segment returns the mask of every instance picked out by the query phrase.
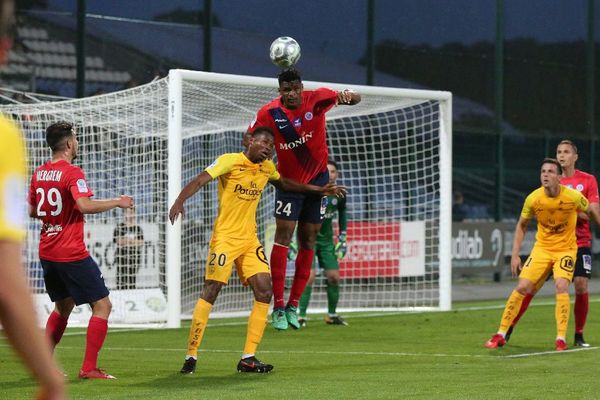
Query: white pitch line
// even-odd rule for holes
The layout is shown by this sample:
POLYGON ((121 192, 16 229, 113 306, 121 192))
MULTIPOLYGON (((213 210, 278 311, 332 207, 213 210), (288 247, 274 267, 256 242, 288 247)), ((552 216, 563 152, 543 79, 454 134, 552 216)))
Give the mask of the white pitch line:
POLYGON ((537 356, 541 356, 555 354, 573 353, 574 352, 587 351, 600 349, 600 347, 588 347, 586 348, 582 348, 570 349, 562 351, 550 351, 530 353, 517 354, 513 355, 503 356, 503 358, 520 358, 537 356))

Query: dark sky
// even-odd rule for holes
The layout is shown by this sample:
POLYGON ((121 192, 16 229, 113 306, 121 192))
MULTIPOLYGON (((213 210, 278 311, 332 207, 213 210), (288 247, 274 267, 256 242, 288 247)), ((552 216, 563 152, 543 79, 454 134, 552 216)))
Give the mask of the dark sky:
MULTIPOLYGON (((213 9, 225 29, 250 31, 272 37, 285 35, 295 37, 301 44, 309 42, 313 46, 348 60, 357 60, 366 50, 366 0, 343 0, 309 1, 285 0, 272 1, 258 0, 213 0, 213 9)), ((393 39, 409 44, 426 43, 435 46, 449 42, 471 43, 483 40, 493 41, 495 32, 495 0, 376 0, 376 40, 393 39)), ((586 0, 505 0, 506 35, 509 39, 515 37, 532 37, 545 42, 578 40, 587 37, 586 0)), ((186 9, 203 8, 203 0, 87 0, 87 12, 128 18, 149 19, 158 14, 180 7, 186 9)), ((75 11, 76 0, 48 0, 51 10, 75 11)), ((596 20, 600 21, 600 7, 596 7, 596 20)))

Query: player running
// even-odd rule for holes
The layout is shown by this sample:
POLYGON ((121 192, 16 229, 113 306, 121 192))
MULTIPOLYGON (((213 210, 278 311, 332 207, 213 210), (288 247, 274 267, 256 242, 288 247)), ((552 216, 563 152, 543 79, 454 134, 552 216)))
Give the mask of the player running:
MULTIPOLYGON (((349 90, 339 92, 326 88, 319 88, 315 90, 304 90, 300 73, 294 69, 288 69, 280 73, 278 77, 280 97, 263 106, 258 112, 255 119, 250 125, 244 140, 253 133, 257 126, 269 126, 275 133, 275 145, 278 163, 277 168, 283 177, 295 179, 300 182, 323 186, 329 181, 327 167, 328 154, 325 113, 337 104, 354 105, 360 102, 361 98, 359 94, 349 90)), ((299 299, 308 281, 314 256, 314 248, 316 237, 320 229, 325 209, 324 199, 320 195, 293 193, 277 189, 275 209, 276 229, 274 244, 270 259, 273 283, 274 303, 272 322, 273 327, 279 330, 284 330, 291 326, 296 329, 300 328, 297 312, 299 299), (287 305, 284 300, 284 284, 288 249, 298 221, 297 234, 299 249, 296 259, 295 273, 287 305)))
POLYGON ((46 128, 46 141, 52 152, 52 159, 35 170, 31 180, 29 195, 29 213, 31 217, 40 219, 42 223, 39 247, 39 255, 44 274, 44 279, 47 291, 55 306, 47 321, 46 332, 53 348, 60 342, 74 306, 89 303, 93 311, 87 329, 85 357, 78 378, 87 379, 115 379, 97 366, 98 354, 106 338, 108 327, 108 320, 112 307, 107 289, 98 265, 90 256, 84 242, 84 214, 94 214, 117 208, 132 208, 134 204, 130 196, 122 195, 118 198, 105 200, 92 200, 93 193, 86 181, 83 171, 71 163, 78 156, 78 141, 73 124, 66 122, 57 122, 46 128))
POLYGON ((179 215, 184 215, 184 202, 191 196, 214 179, 218 179, 219 212, 214 225, 206 266, 204 287, 201 296, 194 308, 189 335, 187 352, 181 373, 190 374, 196 370, 197 355, 205 330, 211 309, 222 287, 228 283, 234 263, 242 283, 252 288, 255 300, 248 321, 247 336, 242 356, 237 366, 238 372, 249 372, 266 373, 272 370, 274 366, 262 362, 254 356, 261 341, 267 321, 269 307, 272 296, 271 278, 268 264, 261 244, 257 236, 256 211, 261 195, 267 183, 271 183, 277 188, 283 190, 310 193, 314 195, 336 195, 343 196, 345 190, 334 185, 320 186, 302 184, 292 180, 281 177, 271 159, 274 140, 273 132, 267 127, 257 127, 248 142, 245 152, 224 154, 220 157, 184 187, 169 212, 169 220, 174 223, 179 215))

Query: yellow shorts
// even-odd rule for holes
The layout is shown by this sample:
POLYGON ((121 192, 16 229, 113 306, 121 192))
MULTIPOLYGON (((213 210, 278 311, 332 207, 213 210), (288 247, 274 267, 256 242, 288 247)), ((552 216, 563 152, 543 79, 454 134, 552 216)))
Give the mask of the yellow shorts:
POLYGON ((577 249, 566 251, 550 251, 534 246, 529 257, 524 264, 519 277, 527 279, 533 282, 534 286, 539 289, 552 271, 554 279, 563 278, 572 281, 575 268, 575 262, 577 253, 577 249))
POLYGON ((213 280, 227 284, 232 272, 233 263, 235 263, 238 275, 242 283, 247 286, 247 279, 259 273, 270 273, 269 265, 262 246, 256 237, 248 240, 233 240, 230 238, 213 238, 211 240, 206 264, 205 279, 209 280, 213 280))

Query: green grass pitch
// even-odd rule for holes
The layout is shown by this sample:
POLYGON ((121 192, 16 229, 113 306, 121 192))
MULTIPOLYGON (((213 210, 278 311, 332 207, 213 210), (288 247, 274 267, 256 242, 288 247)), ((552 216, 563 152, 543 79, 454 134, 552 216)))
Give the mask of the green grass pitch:
MULTIPOLYGON (((503 306, 502 301, 455 304, 452 312, 418 313, 363 313, 345 314, 350 327, 324 325, 322 316, 312 316, 307 328, 297 331, 276 332, 268 326, 258 354, 261 360, 274 364, 275 368, 271 374, 239 374, 235 370, 243 345, 246 327, 244 319, 216 319, 209 321, 195 374, 184 376, 179 374, 186 348, 188 322, 182 329, 164 330, 110 330, 98 364, 119 379, 112 381, 80 381, 77 377, 85 345, 84 329, 69 329, 56 351, 56 357, 67 374, 69 398, 78 399, 338 399, 597 399, 600 392, 600 296, 591 298, 586 338, 593 346, 587 350, 575 349, 560 353, 553 352, 555 330, 553 298, 535 299, 505 348, 494 350, 484 349, 483 344, 496 330, 503 306)), ((0 399, 25 399, 34 397, 35 385, 3 338, 0 342, 0 399)), ((573 322, 571 317, 568 341, 572 345, 573 322)))

